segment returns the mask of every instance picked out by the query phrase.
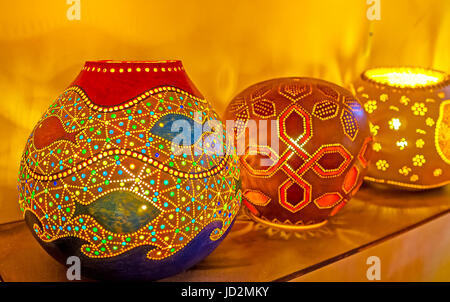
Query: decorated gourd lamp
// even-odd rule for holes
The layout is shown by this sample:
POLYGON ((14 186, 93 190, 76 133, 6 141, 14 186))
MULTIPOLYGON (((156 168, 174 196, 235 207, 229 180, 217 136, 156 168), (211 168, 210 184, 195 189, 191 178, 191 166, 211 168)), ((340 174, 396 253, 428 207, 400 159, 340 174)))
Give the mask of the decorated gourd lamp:
POLYGON ((371 123, 370 127, 374 138, 372 164, 369 168, 366 180, 376 183, 386 184, 400 188, 415 190, 426 189, 442 186, 450 182, 450 83, 449 76, 443 72, 429 69, 405 67, 407 68, 376 68, 367 70, 353 84, 353 88, 356 94, 361 101, 371 123))
POLYGON ((321 80, 309 78, 279 78, 252 85, 237 95, 228 106, 224 119, 229 134, 233 135, 240 159, 243 201, 249 213, 256 221, 276 227, 293 230, 311 229, 325 224, 329 216, 335 215, 359 189, 369 163, 371 137, 367 116, 355 97, 347 90, 334 84, 321 80), (230 120, 235 124, 230 127, 230 120))
POLYGON ((155 280, 175 274, 192 266, 212 252, 229 231, 240 206, 239 172, 235 155, 225 142, 215 141, 225 133, 215 136, 207 125, 219 122, 218 116, 187 76, 180 61, 134 62, 97 61, 87 62, 76 79, 53 103, 38 122, 27 141, 20 165, 19 181, 20 207, 27 223, 36 238, 46 251, 65 264, 68 256, 78 256, 81 261, 81 274, 97 279, 132 280, 155 280), (183 144, 173 144, 174 138, 182 132, 176 123, 180 123, 190 130, 199 128, 200 132, 188 131, 183 144))

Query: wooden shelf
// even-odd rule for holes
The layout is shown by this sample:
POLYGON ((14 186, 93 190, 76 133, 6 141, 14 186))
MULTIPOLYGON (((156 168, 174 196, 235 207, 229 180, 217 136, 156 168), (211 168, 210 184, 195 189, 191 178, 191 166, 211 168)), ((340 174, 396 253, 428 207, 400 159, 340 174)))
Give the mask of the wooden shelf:
MULTIPOLYGON (((276 281, 366 281, 367 257, 376 255, 381 260, 381 281, 450 281, 450 186, 423 192, 412 192, 391 190, 378 187, 365 185, 341 212, 334 217, 324 226, 318 229, 298 232, 292 232, 271 228, 250 220, 244 210, 240 213, 229 235, 213 253, 194 267, 182 273, 162 281, 276 281)), ((0 275, 4 281, 66 281, 66 268, 54 260, 40 247, 23 221, 0 225, 0 275)))

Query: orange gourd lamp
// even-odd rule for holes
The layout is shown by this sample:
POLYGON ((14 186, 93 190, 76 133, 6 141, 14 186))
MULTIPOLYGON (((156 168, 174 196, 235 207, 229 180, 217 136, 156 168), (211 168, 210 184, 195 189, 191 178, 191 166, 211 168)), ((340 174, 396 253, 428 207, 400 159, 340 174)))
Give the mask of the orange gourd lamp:
POLYGON ((442 186, 450 182, 450 79, 446 73, 430 69, 410 67, 396 67, 392 68, 375 68, 365 71, 352 85, 353 90, 362 103, 371 123, 370 127, 374 138, 372 164, 369 168, 366 180, 372 182, 410 190, 416 190, 429 189, 442 186))
POLYGON ((240 93, 229 104, 224 117, 224 123, 234 121, 233 128, 227 125, 227 132, 233 134, 240 159, 243 196, 243 201, 251 216, 259 222, 280 228, 295 230, 309 229, 325 224, 329 216, 335 215, 349 200, 358 191, 369 163, 371 148, 371 138, 367 116, 357 99, 347 90, 337 85, 322 80, 310 78, 280 78, 262 82, 251 86, 240 93))

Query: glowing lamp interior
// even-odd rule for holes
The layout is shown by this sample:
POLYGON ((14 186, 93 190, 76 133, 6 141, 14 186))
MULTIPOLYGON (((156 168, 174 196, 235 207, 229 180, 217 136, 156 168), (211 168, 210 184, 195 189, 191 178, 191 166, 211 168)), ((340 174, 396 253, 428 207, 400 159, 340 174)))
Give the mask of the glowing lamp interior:
POLYGON ((365 77, 377 83, 391 86, 395 87, 406 88, 411 88, 424 87, 436 85, 445 81, 447 76, 445 73, 433 70, 420 68, 377 68, 368 70, 364 73, 365 77))

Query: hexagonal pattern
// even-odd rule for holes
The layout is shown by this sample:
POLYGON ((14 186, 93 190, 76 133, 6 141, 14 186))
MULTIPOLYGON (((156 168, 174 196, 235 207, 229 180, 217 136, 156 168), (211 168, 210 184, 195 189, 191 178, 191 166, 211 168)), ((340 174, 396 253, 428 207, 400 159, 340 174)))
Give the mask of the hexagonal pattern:
POLYGON ((343 129, 344 132, 349 139, 353 141, 357 135, 358 129, 357 119, 355 118, 353 114, 349 109, 345 108, 342 112, 341 118, 341 122, 343 129))
POLYGON ((342 187, 345 193, 349 193, 355 186, 358 179, 359 173, 359 171, 356 166, 353 166, 346 175, 342 187))
POLYGON ((298 211, 303 208, 311 202, 311 185, 303 181, 302 179, 298 179, 298 183, 288 180, 284 182, 279 191, 280 196, 279 200, 281 205, 289 211, 294 213, 298 211))
POLYGON ((313 108, 312 114, 316 117, 322 120, 327 120, 333 118, 337 115, 339 109, 339 105, 331 101, 321 101, 323 102, 316 103, 313 108))
POLYGON ((296 146, 306 143, 310 139, 312 128, 311 120, 307 112, 297 105, 293 105, 286 110, 279 118, 280 134, 287 144, 293 147, 298 153, 304 153, 296 146))
POLYGON ((341 145, 333 145, 329 146, 323 147, 319 150, 319 152, 312 158, 315 159, 315 164, 313 167, 314 171, 321 177, 327 177, 340 175, 347 167, 351 161, 352 157, 348 151, 341 145))
POLYGON ((305 84, 298 84, 294 83, 290 84, 280 85, 279 92, 280 94, 294 102, 296 102, 301 99, 312 93, 312 90, 311 85, 305 84))
POLYGON ((253 103, 252 104, 253 113, 257 116, 263 118, 267 118, 275 116, 276 112, 275 110, 275 106, 273 102, 263 99, 264 100, 260 100, 253 103))
POLYGON ((337 192, 331 192, 333 193, 328 193, 321 196, 314 200, 314 202, 317 206, 319 209, 323 209, 330 208, 336 205, 342 200, 342 196, 337 192))

